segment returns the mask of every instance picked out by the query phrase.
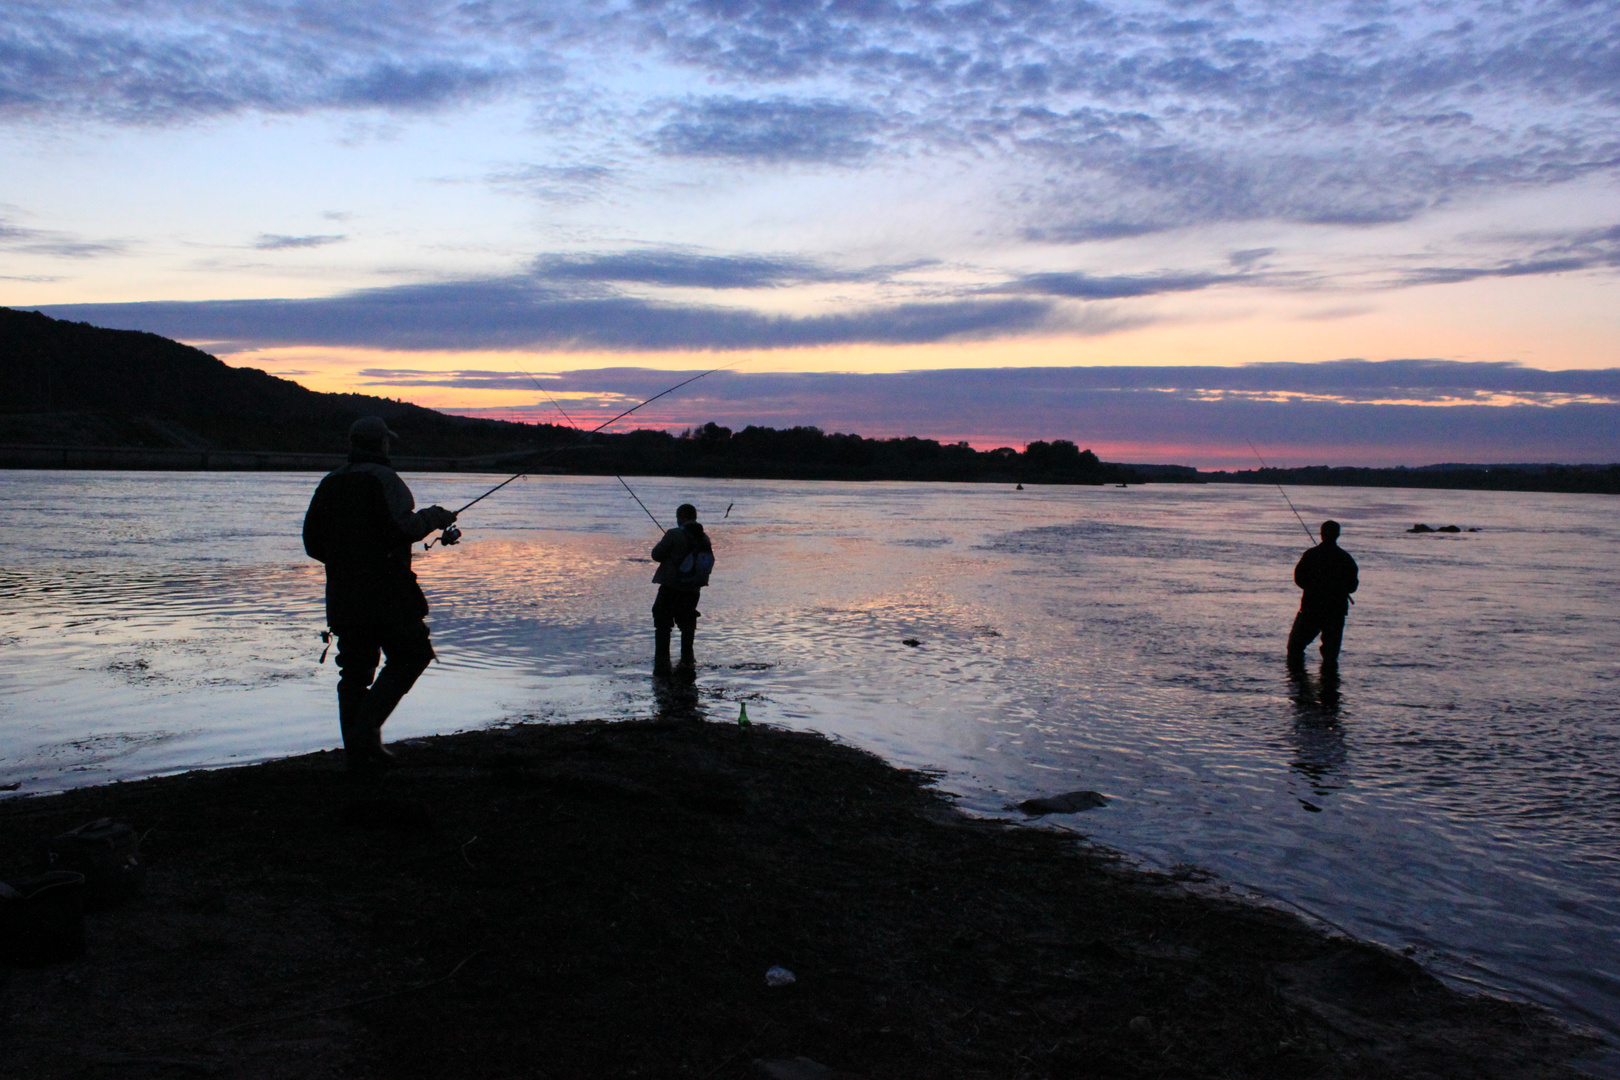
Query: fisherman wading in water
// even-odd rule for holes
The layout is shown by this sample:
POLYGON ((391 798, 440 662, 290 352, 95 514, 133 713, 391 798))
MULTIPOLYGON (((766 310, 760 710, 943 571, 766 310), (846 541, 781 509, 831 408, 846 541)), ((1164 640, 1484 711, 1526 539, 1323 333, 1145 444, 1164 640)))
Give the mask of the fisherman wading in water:
POLYGON ((691 504, 683 504, 676 509, 677 528, 669 529, 651 552, 651 558, 660 564, 653 579, 660 587, 652 609, 655 627, 654 676, 678 675, 684 678, 695 678, 694 637, 701 589, 707 584, 714 562, 712 545, 691 504), (672 669, 670 655, 672 628, 678 626, 681 633, 681 654, 678 666, 672 669))
POLYGON ((411 567, 411 546, 432 532, 452 525, 457 515, 438 505, 415 511, 413 494, 389 464, 390 440, 397 437, 379 416, 357 420, 350 429, 349 463, 326 476, 315 492, 304 521, 303 538, 307 554, 326 565, 327 624, 337 636, 338 697, 340 723, 348 770, 360 773, 388 766, 392 755, 382 747, 381 726, 435 655, 424 620, 429 608, 411 567), (382 656, 387 662, 373 683, 382 656))
POLYGON ((1305 552, 1297 564, 1294 573, 1295 582, 1302 591, 1301 606, 1292 626, 1287 645, 1287 661, 1290 667, 1303 667, 1305 648, 1320 634, 1321 638, 1320 650, 1324 669, 1336 668, 1351 595, 1358 589, 1358 568, 1354 559, 1336 544, 1341 531, 1339 523, 1330 519, 1320 526, 1321 543, 1305 552))

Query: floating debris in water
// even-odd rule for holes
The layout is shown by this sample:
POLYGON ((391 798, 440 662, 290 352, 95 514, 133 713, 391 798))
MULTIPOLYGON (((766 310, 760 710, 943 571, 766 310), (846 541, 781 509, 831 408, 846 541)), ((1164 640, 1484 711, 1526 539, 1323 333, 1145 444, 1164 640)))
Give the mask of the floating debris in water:
POLYGON ((921 646, 921 641, 914 638, 906 638, 908 639, 903 639, 901 643, 906 646, 915 648, 921 646))

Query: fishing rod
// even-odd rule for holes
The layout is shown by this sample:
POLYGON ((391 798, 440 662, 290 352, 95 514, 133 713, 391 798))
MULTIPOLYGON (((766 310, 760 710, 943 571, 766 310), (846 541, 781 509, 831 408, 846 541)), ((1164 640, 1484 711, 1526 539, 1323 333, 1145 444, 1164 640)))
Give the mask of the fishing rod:
MULTIPOLYGON (((472 507, 518 479, 531 474, 542 463, 557 454, 581 444, 591 436, 659 399, 710 374, 733 367, 745 358, 740 358, 732 363, 702 372, 642 401, 583 434, 573 443, 553 448, 535 459, 528 467, 489 489, 454 512, 457 517, 472 507)), ((430 547, 434 541, 449 545, 459 542, 461 532, 452 525, 440 537, 424 546, 430 547)))
MULTIPOLYGON (((570 427, 579 428, 559 402, 535 376, 521 367, 515 368, 530 379, 554 406, 563 417, 570 427)), ((656 517, 628 484, 621 475, 615 473, 615 477, 660 530, 664 532, 663 527, 656 517)))
MULTIPOLYGON (((1277 488, 1300 523, 1312 545, 1316 545, 1317 539, 1286 493, 1279 481, 1275 483, 1277 488)), ((1251 440, 1245 439, 1264 470, 1270 468, 1265 462, 1251 440)))

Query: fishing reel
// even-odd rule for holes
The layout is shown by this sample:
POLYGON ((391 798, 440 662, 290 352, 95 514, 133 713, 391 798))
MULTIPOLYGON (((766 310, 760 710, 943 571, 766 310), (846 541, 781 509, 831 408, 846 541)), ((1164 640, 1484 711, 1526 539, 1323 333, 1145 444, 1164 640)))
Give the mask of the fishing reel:
POLYGON ((462 537, 462 532, 454 523, 442 529, 440 536, 424 544, 424 551, 430 550, 435 543, 450 546, 457 544, 462 537))

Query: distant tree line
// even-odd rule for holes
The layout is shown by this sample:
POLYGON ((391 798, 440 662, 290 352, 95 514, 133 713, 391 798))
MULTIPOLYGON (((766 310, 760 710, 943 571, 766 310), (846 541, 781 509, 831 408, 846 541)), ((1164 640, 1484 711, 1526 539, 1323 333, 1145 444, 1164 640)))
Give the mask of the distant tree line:
POLYGON ((1620 494, 1620 465, 1544 465, 1440 466, 1380 468, 1312 466, 1286 469, 1271 468, 1233 472, 1202 472, 1197 475, 1202 481, 1236 483, 1518 491, 1601 494, 1620 494))
POLYGON ((1131 468, 1101 462, 1095 453, 1067 440, 1029 442, 1022 451, 1008 446, 979 452, 966 442, 944 443, 919 437, 867 438, 857 434, 827 433, 812 425, 780 429, 750 425, 739 431, 711 422, 676 435, 652 429, 595 438, 552 458, 571 472, 798 479, 982 481, 1081 484, 1141 481, 1131 468))

